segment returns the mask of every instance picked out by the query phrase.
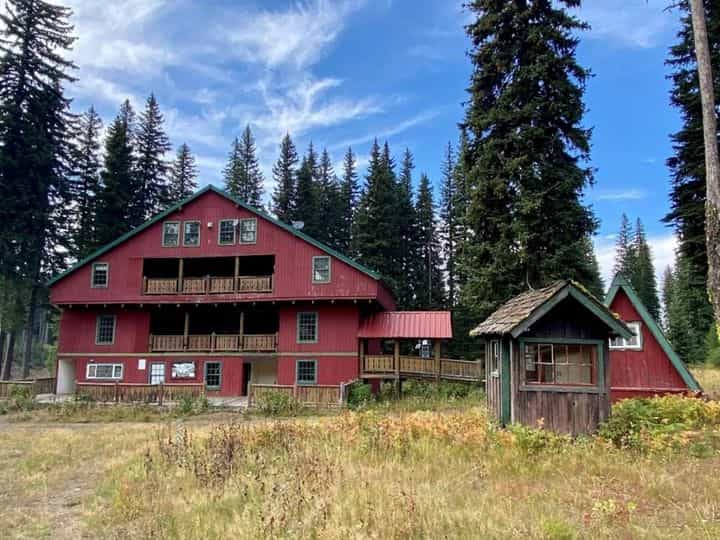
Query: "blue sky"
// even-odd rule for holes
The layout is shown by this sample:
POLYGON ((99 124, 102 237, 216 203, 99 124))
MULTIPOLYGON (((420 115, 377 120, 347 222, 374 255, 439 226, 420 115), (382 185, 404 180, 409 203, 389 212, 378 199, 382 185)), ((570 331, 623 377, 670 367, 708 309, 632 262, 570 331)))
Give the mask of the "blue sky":
MULTIPOLYGON (((397 156, 407 146, 415 154, 418 174, 426 171, 437 184, 443 150, 448 141, 456 142, 470 70, 463 25, 469 18, 456 0, 310 0, 304 1, 176 0, 65 0, 75 11, 77 42, 73 56, 79 67, 79 81, 70 89, 77 111, 94 104, 107 124, 126 97, 139 109, 151 91, 159 100, 173 145, 187 142, 198 158, 202 183, 218 183, 232 138, 249 122, 256 135, 268 193, 272 188, 270 172, 281 136, 288 130, 302 151, 311 140, 319 147, 327 146, 338 164, 346 147, 352 144, 363 170, 372 138, 387 139, 397 156)), ((578 54, 581 63, 595 72, 587 90, 587 125, 594 128, 592 166, 596 168, 596 185, 585 196, 602 222, 595 244, 604 274, 608 277, 613 255, 613 239, 622 211, 643 220, 647 228, 659 272, 672 261, 675 240, 671 231, 658 220, 667 212, 669 180, 665 162, 671 151, 668 135, 679 127, 679 114, 668 105, 669 86, 663 61, 677 29, 677 13, 664 11, 666 0, 587 0, 577 14, 594 27, 583 35, 578 54)))

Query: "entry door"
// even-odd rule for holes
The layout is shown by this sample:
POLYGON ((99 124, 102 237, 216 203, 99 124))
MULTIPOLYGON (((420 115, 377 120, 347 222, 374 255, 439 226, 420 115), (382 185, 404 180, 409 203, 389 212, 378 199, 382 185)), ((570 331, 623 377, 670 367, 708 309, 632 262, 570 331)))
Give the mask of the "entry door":
POLYGON ((501 384, 501 364, 500 360, 501 352, 499 340, 492 340, 487 344, 486 359, 486 394, 488 403, 488 407, 491 413, 497 420, 501 420, 501 405, 502 401, 501 384))
POLYGON ((150 363, 150 384, 165 384, 165 363, 150 363))
POLYGON ((248 391, 249 385, 252 375, 252 364, 246 361, 243 365, 243 376, 241 392, 240 396, 248 396, 248 391))

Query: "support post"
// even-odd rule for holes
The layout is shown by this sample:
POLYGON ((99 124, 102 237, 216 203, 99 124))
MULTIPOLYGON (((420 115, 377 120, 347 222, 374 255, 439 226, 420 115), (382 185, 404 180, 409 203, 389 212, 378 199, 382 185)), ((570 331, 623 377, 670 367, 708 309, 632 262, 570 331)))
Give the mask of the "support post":
POLYGON ((239 290, 239 286, 238 281, 239 275, 240 257, 235 255, 234 268, 233 291, 236 292, 239 290))
POLYGON ((439 382, 441 377, 441 343, 439 339, 434 340, 435 365, 436 363, 436 381, 439 382))
MULTIPOLYGON (((239 330, 239 340, 238 347, 240 351, 244 350, 244 311, 240 311, 239 330)), ((237 263, 236 266, 237 268, 237 263)))
POLYGON ((177 292, 182 292, 184 288, 183 286, 184 272, 184 259, 180 257, 178 267, 178 275, 177 292))
POLYGON ((400 344, 398 340, 394 340, 393 358, 395 370, 396 386, 396 390, 398 399, 401 395, 400 367, 400 344))
POLYGON ((184 315, 184 322, 183 345, 183 349, 187 351, 188 343, 189 328, 190 316, 190 312, 186 311, 184 315))
POLYGON ((359 360, 360 364, 359 373, 362 375, 364 372, 365 347, 365 343, 366 343, 365 339, 361 338, 359 341, 359 360))

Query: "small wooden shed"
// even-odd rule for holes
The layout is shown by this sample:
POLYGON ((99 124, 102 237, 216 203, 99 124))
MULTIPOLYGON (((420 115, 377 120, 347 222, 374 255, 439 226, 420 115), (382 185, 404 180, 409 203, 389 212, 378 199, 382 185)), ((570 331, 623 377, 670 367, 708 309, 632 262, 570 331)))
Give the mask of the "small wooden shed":
POLYGON ((575 435, 593 432, 609 416, 610 406, 609 384, 610 374, 608 339, 618 336, 628 339, 633 334, 626 325, 581 286, 571 281, 558 281, 544 288, 525 292, 511 299, 470 332, 471 336, 481 337, 486 343, 486 389, 489 408, 502 424, 519 423, 534 426, 541 425, 551 430, 575 435))

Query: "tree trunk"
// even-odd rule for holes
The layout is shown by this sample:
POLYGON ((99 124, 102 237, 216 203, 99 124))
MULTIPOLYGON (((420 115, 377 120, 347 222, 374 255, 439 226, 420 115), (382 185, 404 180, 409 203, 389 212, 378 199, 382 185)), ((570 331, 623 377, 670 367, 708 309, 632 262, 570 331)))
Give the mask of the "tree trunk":
POLYGON ((33 329, 34 325, 37 304, 38 286, 34 283, 31 288, 25 328, 23 338, 24 338, 23 351, 22 378, 25 379, 29 377, 32 358, 33 329))
POLYGON ((3 369, 5 357, 5 349, 7 333, 0 328, 0 380, 3 380, 3 369))
POLYGON ((7 333, 7 352, 5 357, 5 361, 2 367, 2 373, 0 373, 0 380, 10 380, 12 373, 12 365, 14 361, 15 335, 15 332, 16 331, 12 330, 7 333))
POLYGON ((713 309, 716 324, 720 325, 720 159, 718 155, 717 136, 717 123, 714 90, 703 0, 690 0, 695 49, 699 77, 702 108, 706 174, 706 236, 708 263, 708 292, 713 309))

